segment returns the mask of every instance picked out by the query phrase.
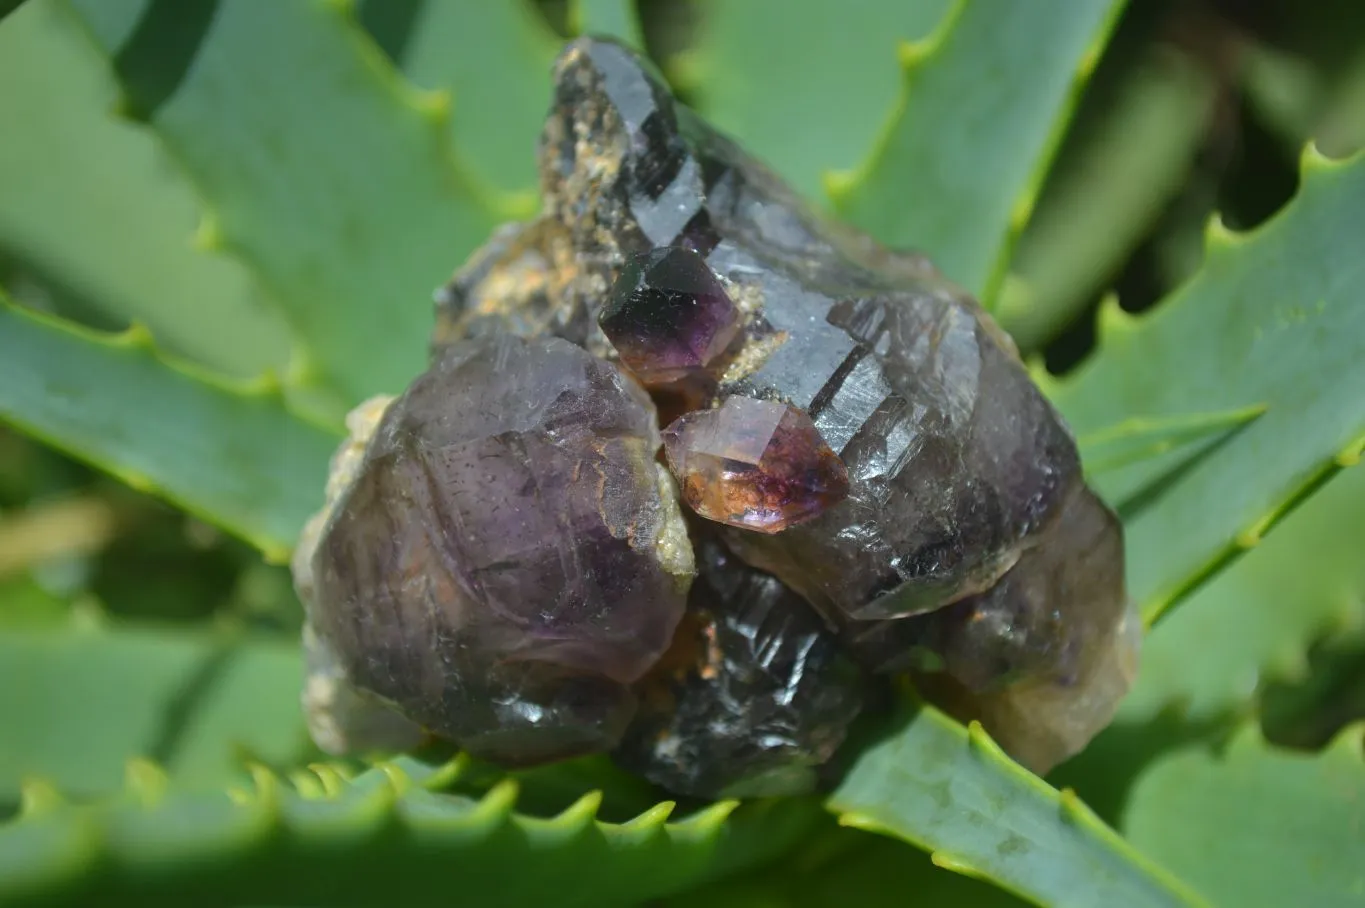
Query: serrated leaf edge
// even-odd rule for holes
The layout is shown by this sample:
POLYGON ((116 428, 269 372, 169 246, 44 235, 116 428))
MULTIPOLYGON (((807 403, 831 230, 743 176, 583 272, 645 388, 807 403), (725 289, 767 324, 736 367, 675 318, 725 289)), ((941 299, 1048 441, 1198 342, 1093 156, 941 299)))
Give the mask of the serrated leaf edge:
MULTIPOLYGON (((589 791, 554 816, 544 817, 516 813, 519 786, 511 777, 500 780, 476 800, 442 790, 462 772, 467 760, 461 755, 417 782, 397 763, 381 760, 351 779, 344 766, 322 763, 281 775, 259 763, 246 766, 251 783, 224 789, 235 817, 251 819, 243 832, 262 841, 275 830, 286 828, 295 834, 326 836, 325 822, 290 815, 290 801, 347 803, 346 820, 361 821, 374 829, 390 822, 442 832, 476 832, 487 838, 509 823, 569 842, 595 830, 621 846, 642 847, 661 838, 696 843, 720 836, 739 800, 718 801, 677 820, 671 818, 676 806, 671 800, 658 803, 626 822, 607 822, 597 816, 603 800, 602 791, 589 791), (405 813, 404 803, 420 793, 423 797, 449 797, 452 809, 445 812, 405 813)), ((37 778, 25 780, 19 815, 0 824, 0 834, 35 823, 65 823, 72 835, 58 837, 58 847, 69 852, 31 879, 10 880, 26 898, 48 886, 71 886, 75 877, 125 862, 140 863, 139 842, 111 840, 111 821, 116 813, 130 810, 155 816, 158 810, 173 806, 180 793, 168 782, 165 770, 153 761, 137 757, 129 761, 124 788, 94 803, 79 804, 65 799, 54 785, 37 778)), ((0 879, 0 901, 15 892, 5 893, 6 881, 0 879)), ((364 837, 351 828, 347 837, 357 841, 364 837)))
MULTIPOLYGON (((1008 273, 1008 266, 1019 237, 1030 219, 1043 185, 1084 89, 1115 29, 1126 0, 1113 0, 1092 41, 1077 63, 1061 105, 1056 109, 1053 121, 1029 176, 1012 204, 1006 228, 988 272, 980 300, 988 311, 992 310, 1008 273)), ((943 49, 972 0, 955 0, 931 32, 922 39, 901 42, 896 50, 902 78, 899 95, 873 142, 871 150, 857 166, 846 170, 827 170, 820 177, 826 197, 836 211, 844 211, 856 188, 865 183, 888 154, 894 132, 910 105, 920 73, 943 49)))
MULTIPOLYGON (((1105 823, 1070 789, 1057 790, 1010 758, 977 720, 964 726, 931 707, 923 706, 911 721, 936 721, 949 733, 958 738, 971 757, 992 764, 995 770, 1013 778, 1015 784, 1031 789, 1054 804, 1062 820, 1094 838, 1154 881, 1189 908, 1212 908, 1205 899, 1185 883, 1135 849, 1126 839, 1105 823)), ((1033 896, 975 866, 968 860, 944 850, 904 829, 894 828, 879 819, 858 811, 843 809, 832 799, 826 806, 836 815, 837 824, 903 840, 928 853, 934 865, 973 878, 983 880, 1022 898, 1032 900, 1033 896)))
MULTIPOLYGON (((192 192, 200 211, 200 219, 188 242, 203 253, 222 255, 240 265, 288 325, 292 337, 291 364, 280 382, 285 388, 305 391, 315 387, 336 391, 346 389, 320 366, 291 306, 280 304, 281 290, 268 278, 251 252, 224 229, 211 193, 180 153, 176 144, 152 123, 134 116, 126 92, 105 49, 96 38, 85 18, 70 6, 63 9, 99 60, 104 62, 108 80, 118 93, 109 113, 150 136, 192 192)), ((312 0, 318 7, 342 20, 361 67, 401 107, 416 115, 432 133, 429 137, 447 171, 496 222, 526 219, 534 214, 538 203, 532 194, 493 190, 476 178, 456 151, 449 124, 454 104, 449 91, 421 89, 406 80, 358 23, 354 0, 312 0)))
MULTIPOLYGON (((1115 293, 1106 294, 1097 316, 1096 343, 1089 357, 1110 346, 1128 342, 1139 326, 1152 319, 1159 319, 1180 303, 1205 274, 1228 256, 1244 248, 1250 240, 1275 227, 1303 194, 1304 188, 1313 181, 1325 178, 1365 159, 1365 149, 1337 159, 1327 158, 1311 141, 1304 146, 1299 159, 1300 191, 1273 215, 1252 229, 1237 231, 1227 227, 1218 213, 1209 218, 1204 234, 1205 259, 1202 267, 1145 313, 1135 314, 1122 310, 1115 293)), ((1140 606, 1145 626, 1151 628, 1173 608, 1256 545, 1278 523, 1340 470, 1358 464, 1365 449, 1365 430, 1303 478, 1261 516, 1236 533, 1200 566, 1152 596, 1140 606)), ((1035 365, 1034 378, 1049 397, 1080 379, 1080 367, 1063 376, 1056 376, 1035 365)))
MULTIPOLYGON (((0 289, 0 312, 82 342, 143 358, 172 373, 221 394, 276 406, 287 416, 340 440, 338 428, 299 412, 291 406, 282 383, 274 373, 266 372, 253 379, 236 379, 218 374, 167 353, 158 346, 150 331, 144 325, 136 324, 120 332, 104 332, 14 304, 0 289)), ((151 477, 117 464, 105 462, 86 451, 77 450, 18 418, 5 417, 4 421, 19 427, 24 433, 103 471, 139 492, 154 495, 207 522, 223 526, 218 516, 187 501, 177 494, 160 486, 151 477)), ((223 527, 261 551, 265 559, 281 563, 287 562, 293 542, 265 538, 238 527, 223 527)))

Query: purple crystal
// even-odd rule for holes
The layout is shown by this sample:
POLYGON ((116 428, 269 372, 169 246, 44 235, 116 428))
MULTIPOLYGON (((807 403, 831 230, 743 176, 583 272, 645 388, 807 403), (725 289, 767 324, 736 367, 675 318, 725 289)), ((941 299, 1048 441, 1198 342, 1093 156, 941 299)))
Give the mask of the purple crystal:
POLYGON ((449 283, 439 303, 435 347, 492 331, 561 336, 606 359, 702 371, 713 381, 653 387, 657 403, 669 399, 668 455, 686 500, 701 515, 730 524, 716 531, 735 555, 803 597, 865 658, 903 666, 911 646, 963 690, 1004 746, 1031 760, 1071 749, 1109 715, 1131 676, 1131 621, 1110 621, 1124 561, 1120 545, 1097 545, 1095 558, 1078 554, 1077 539, 1094 517, 1074 441, 1064 423, 1031 380, 1011 342, 970 296, 943 278, 921 255, 886 250, 863 235, 823 220, 757 161, 673 100, 658 73, 627 49, 611 41, 583 39, 570 43, 555 64, 555 98, 540 141, 543 214, 530 224, 506 228, 449 283), (666 259, 677 246, 697 255, 741 315, 739 332, 718 356, 720 332, 682 333, 684 351, 614 327, 612 290, 637 257, 666 259), (720 430, 730 400, 749 400, 771 412, 720 430), (871 652, 891 626, 915 638, 883 637, 888 651, 871 652))
POLYGON ((820 220, 763 166, 673 101, 661 79, 628 50, 605 40, 572 42, 556 63, 555 100, 540 143, 545 213, 532 230, 546 271, 533 281, 506 279, 523 273, 528 254, 519 247, 475 282, 472 272, 453 284, 439 319, 444 333, 472 312, 505 311, 512 331, 532 319, 606 357, 617 353, 593 327, 598 310, 631 257, 678 245, 695 250, 747 314, 744 329, 729 351, 713 404, 729 395, 780 401, 807 413, 823 441, 848 467, 847 499, 774 536, 734 531, 726 541, 748 561, 780 577, 830 618, 878 619, 925 612, 988 588, 1012 565, 1081 477, 1076 447, 1067 429, 1031 380, 1008 340, 970 297, 938 275, 922 257, 889 252, 865 237, 820 220), (523 299, 504 290, 510 285, 537 289, 523 299), (512 314, 523 304, 536 318, 512 314))
POLYGON ((512 763, 528 763, 612 747, 635 707, 629 688, 666 649, 683 610, 693 565, 680 514, 655 457, 659 442, 652 404, 618 369, 559 339, 525 340, 497 334, 451 348, 386 411, 357 475, 331 517, 312 560, 315 588, 311 620, 355 687, 397 705, 408 718, 477 755, 512 763))
POLYGON ((776 533, 813 518, 848 495, 848 475, 841 460, 831 451, 804 413, 784 403, 731 396, 717 409, 695 411, 679 418, 663 432, 666 457, 679 483, 684 501, 698 514, 710 520, 767 534, 776 533))
POLYGON ((737 336, 741 327, 739 311, 700 254, 684 247, 662 247, 632 258, 621 271, 612 291, 611 298, 599 317, 599 325, 625 364, 646 385, 661 385, 708 372, 737 336))

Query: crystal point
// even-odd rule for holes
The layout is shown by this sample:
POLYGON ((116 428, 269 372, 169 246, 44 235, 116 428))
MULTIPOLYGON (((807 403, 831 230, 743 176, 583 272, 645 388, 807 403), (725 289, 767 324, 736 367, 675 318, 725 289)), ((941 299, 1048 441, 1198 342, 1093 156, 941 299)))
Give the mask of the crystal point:
MULTIPOLYGON (((633 371, 667 413, 665 452, 683 498, 734 556, 811 604, 848 650, 871 668, 911 667, 953 682, 1005 748, 1038 766, 1072 751, 1107 720, 1131 677, 1136 645, 1130 618, 1121 618, 1123 551, 1085 485, 1076 445, 1064 421, 1030 378, 1013 344, 978 303, 918 254, 894 251, 813 211, 761 163, 675 100, 650 64, 611 40, 582 38, 569 43, 555 63, 553 100, 539 144, 543 212, 536 221, 501 229, 439 295, 435 353, 469 339, 497 333, 560 337, 633 371)), ((708 740, 701 724, 682 724, 678 747, 708 740)), ((549 532, 527 517, 525 533, 549 532)), ((612 525, 630 525, 626 507, 612 525)))
POLYGON ((692 569, 690 550, 668 479, 654 459, 659 444, 653 406, 615 367, 564 341, 494 335, 450 348, 386 410, 346 491, 337 501, 313 554, 310 624, 356 689, 399 708, 410 720, 480 756, 509 763, 530 763, 613 747, 635 708, 630 688, 667 647, 683 611, 692 569))
POLYGON ((706 373, 740 332, 739 311, 700 254, 683 247, 661 247, 633 258, 623 269, 614 286, 612 296, 599 317, 599 325, 620 356, 622 363, 647 385, 663 384, 706 373))
POLYGON ((684 501, 698 514, 710 520, 771 535, 814 518, 847 495, 849 482, 844 465, 829 447, 804 412, 784 403, 731 396, 716 409, 696 411, 679 418, 664 431, 665 454, 679 484, 684 501))

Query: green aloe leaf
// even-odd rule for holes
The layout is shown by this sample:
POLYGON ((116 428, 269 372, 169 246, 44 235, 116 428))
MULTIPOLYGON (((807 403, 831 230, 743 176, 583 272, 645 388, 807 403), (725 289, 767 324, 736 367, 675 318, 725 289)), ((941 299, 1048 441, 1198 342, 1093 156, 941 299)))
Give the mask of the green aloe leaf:
POLYGON ((1242 731, 1222 755, 1198 748, 1173 754, 1155 763, 1137 783, 1125 819, 1125 829, 1136 844, 1183 875, 1218 904, 1250 908, 1307 904, 1319 908, 1360 905, 1365 898, 1365 755, 1361 725, 1346 730, 1320 755, 1291 752, 1267 746, 1253 726, 1242 731))
POLYGON ((1365 628, 1365 559, 1361 558, 1360 515, 1365 512, 1365 470, 1357 467, 1340 473, 1290 515, 1276 531, 1240 561, 1196 591, 1146 642, 1139 681, 1121 708, 1124 721, 1147 720, 1168 705, 1178 704, 1191 720, 1206 720, 1248 708, 1259 686, 1269 679, 1296 679, 1306 674, 1308 647, 1329 634, 1365 628))
POLYGON ((990 884, 935 867, 928 855, 908 848, 900 842, 847 827, 819 831, 775 866, 693 891, 665 902, 668 908, 839 908, 846 905, 861 908, 902 908, 908 904, 960 908, 1019 908, 1027 903, 990 884))
POLYGON ((931 37, 902 47, 903 93, 874 152, 856 171, 837 175, 827 182, 837 208, 846 218, 890 245, 922 248, 948 277, 990 302, 1002 277, 1013 238, 1029 219, 1041 182, 1080 89, 1094 68, 1122 3, 1114 0, 1046 0, 1007 4, 958 0, 931 37))
POLYGON ((997 307, 998 319, 1024 350, 1036 349, 1072 320, 1111 279, 1186 180, 1209 128, 1210 116, 1219 97, 1217 80, 1206 64, 1164 46, 1147 55, 1116 86, 1085 103, 1095 114, 1087 129, 1064 146, 1026 230, 1020 236, 1014 262, 997 307))
POLYGON ((464 155, 471 170, 499 188, 524 194, 529 207, 538 186, 533 151, 551 98, 550 67, 560 42, 527 0, 509 0, 493 3, 434 2, 394 2, 390 0, 365 0, 358 7, 358 19, 404 75, 421 88, 448 92, 453 100, 452 139, 464 155))
POLYGON ((277 385, 234 385, 164 362, 141 327, 115 336, 96 334, 17 308, 0 297, 0 419, 113 474, 134 487, 158 494, 259 546, 272 560, 285 560, 306 518, 320 506, 329 456, 338 439, 289 413, 277 385))
POLYGON ((212 632, 165 629, 68 625, 0 632, 0 728, 4 728, 0 759, 0 802, 14 799, 24 778, 41 775, 72 794, 97 794, 117 787, 129 758, 154 757, 166 765, 180 785, 223 785, 241 771, 245 757, 286 764, 309 752, 298 699, 303 670, 297 646, 212 632))
POLYGON ((143 131, 112 117, 116 91, 104 63, 58 0, 32 0, 0 27, 0 122, 10 125, 0 146, 0 253, 22 266, 32 278, 93 317, 118 323, 133 319, 146 324, 169 350, 231 374, 246 376, 286 365, 290 342, 286 326, 238 263, 194 249, 190 241, 202 209, 194 193, 143 131))
POLYGON ((134 763, 126 797, 85 807, 63 805, 50 787, 33 785, 26 791, 26 814, 0 831, 0 901, 9 906, 109 904, 362 906, 475 904, 490 907, 540 905, 632 906, 773 858, 806 832, 818 813, 809 801, 721 802, 671 822, 672 802, 664 802, 623 824, 598 820, 599 792, 590 792, 549 820, 514 813, 518 787, 511 781, 496 786, 479 800, 430 789, 450 783, 452 773, 401 761, 370 770, 350 781, 326 765, 292 776, 294 787, 258 768, 253 789, 229 796, 185 793, 167 785, 151 765, 134 763))
POLYGON ((480 190, 457 166, 450 147, 445 98, 424 96, 402 82, 351 21, 342 4, 320 0, 280 3, 188 3, 135 0, 75 0, 96 43, 110 59, 125 91, 127 113, 154 129, 205 199, 210 213, 200 234, 203 245, 233 251, 278 302, 300 339, 307 339, 299 380, 315 375, 352 403, 375 393, 400 391, 424 363, 433 291, 512 207, 480 190))
POLYGON ((1222 437, 1257 418, 1266 411, 1264 405, 1252 406, 1216 413, 1195 413, 1156 419, 1132 418, 1076 438, 1087 473, 1102 495, 1120 503, 1127 492, 1112 478, 1114 473, 1124 468, 1222 437))
POLYGON ((931 707, 920 707, 898 732, 864 751, 828 801, 841 823, 902 838, 930 852, 936 865, 970 876, 983 878, 1043 906, 1141 905, 1203 905, 1178 882, 1146 860, 1103 823, 1070 791, 1059 792, 1011 761, 974 722, 967 730, 931 707))
POLYGON ((1132 417, 1151 420, 1264 406, 1264 414, 1225 436, 1136 463, 1108 482, 1144 491, 1126 519, 1130 588, 1150 621, 1259 540, 1273 524, 1339 466, 1358 458, 1365 430, 1365 349, 1359 327, 1365 316, 1365 266, 1352 239, 1365 230, 1365 157, 1331 163, 1310 150, 1305 157, 1300 195, 1267 224, 1249 234, 1235 235, 1218 226, 1210 232, 1205 264, 1198 275, 1150 314, 1136 319, 1111 306, 1102 312, 1099 349, 1087 363, 1047 389, 1079 436, 1132 417))
POLYGON ((639 49, 645 48, 643 34, 636 7, 636 0, 569 0, 568 24, 572 33, 584 35, 612 36, 639 49))
POLYGON ((874 0, 853 4, 813 3, 794 8, 787 0, 713 0, 702 7, 701 28, 695 48, 670 62, 670 68, 692 91, 694 104, 712 123, 735 136, 810 199, 822 198, 821 175, 830 168, 851 169, 875 140, 879 128, 896 100, 899 74, 896 46, 926 37, 948 9, 951 0, 874 0))

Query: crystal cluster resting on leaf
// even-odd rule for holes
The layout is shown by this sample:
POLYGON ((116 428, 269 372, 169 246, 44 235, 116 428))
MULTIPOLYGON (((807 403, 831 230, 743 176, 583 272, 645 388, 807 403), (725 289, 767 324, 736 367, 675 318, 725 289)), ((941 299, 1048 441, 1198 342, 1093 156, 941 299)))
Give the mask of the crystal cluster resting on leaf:
POLYGON ((990 317, 919 255, 894 252, 815 215, 765 168, 674 100, 650 65, 611 40, 574 41, 555 63, 555 96, 539 145, 544 214, 532 223, 503 226, 439 294, 431 367, 391 404, 364 411, 335 464, 326 507, 309 526, 294 564, 307 609, 311 672, 304 698, 315 739, 332 751, 406 745, 426 733, 511 765, 601 751, 676 793, 702 796, 793 793, 811 786, 862 705, 869 676, 912 671, 925 691, 962 716, 978 717, 1009 752, 1039 771, 1078 751, 1109 719, 1134 674, 1138 639, 1124 589, 1121 526, 1084 484, 1074 440, 990 317))

